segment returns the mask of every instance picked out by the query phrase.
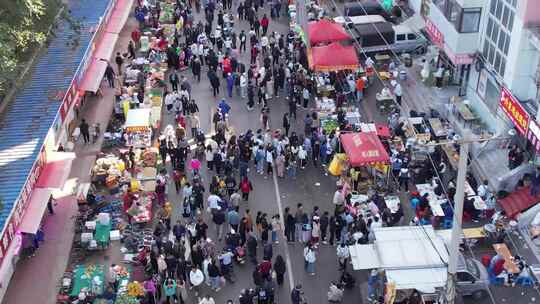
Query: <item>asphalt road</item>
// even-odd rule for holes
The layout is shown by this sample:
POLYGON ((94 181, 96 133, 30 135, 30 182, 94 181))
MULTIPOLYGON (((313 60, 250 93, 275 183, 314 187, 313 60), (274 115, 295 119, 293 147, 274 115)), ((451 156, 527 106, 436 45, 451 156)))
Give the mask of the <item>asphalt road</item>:
MULTIPOLYGON (((256 174, 253 167, 249 174, 254 187, 249 202, 241 204, 241 214, 248 207, 253 215, 259 210, 271 216, 278 213, 278 207, 295 209, 297 203, 302 203, 306 211, 310 211, 316 205, 323 211, 332 209, 331 202, 337 178, 327 175, 324 167, 315 167, 311 164, 304 170, 298 170, 297 179, 282 179, 256 174)), ((303 268, 303 246, 299 244, 287 244, 280 235, 280 243, 274 245, 274 258, 278 253, 290 261, 285 280, 284 286, 276 288, 276 303, 290 303, 290 278, 295 284, 302 283, 308 303, 327 303, 326 296, 330 282, 339 278, 335 247, 328 245, 321 245, 318 250, 315 276, 307 275, 303 268)), ((247 111, 245 104, 247 100, 241 98, 233 92, 233 98, 226 97, 225 81, 222 80, 221 95, 213 97, 211 88, 206 76, 207 67, 203 67, 201 80, 199 84, 193 78, 189 70, 178 74, 187 76, 192 85, 192 94, 200 109, 201 128, 207 133, 211 132, 211 117, 219 101, 224 97, 232 108, 229 118, 229 124, 237 135, 249 129, 256 130, 260 127, 259 117, 260 106, 255 106, 254 111, 247 111)), ((227 299, 236 299, 242 289, 255 287, 252 281, 252 272, 254 268, 250 263, 235 267, 236 283, 230 284, 217 293, 208 289, 204 291, 213 297, 217 303, 225 303, 227 299)), ((477 300, 465 298, 465 303, 505 303, 514 299, 521 303, 533 303, 538 295, 538 291, 530 289, 491 287, 492 296, 477 300)), ((367 90, 360 109, 363 122, 387 122, 387 117, 379 112, 375 104, 375 95, 384 85, 376 79, 367 90)), ((367 281, 367 271, 351 271, 357 282, 355 289, 345 290, 344 303, 366 303, 367 281)), ((271 129, 280 128, 283 113, 288 111, 287 101, 282 97, 269 100, 271 129)), ((283 14, 279 20, 271 20, 269 30, 286 33, 288 29, 288 17, 283 14)), ((298 121, 292 121, 291 131, 303 134, 303 118, 308 111, 298 108, 298 121)), ((247 21, 241 22, 237 21, 235 25, 237 34, 241 29, 249 30, 247 21)), ((402 223, 406 225, 413 215, 405 203, 405 216, 402 223)), ((164 113, 162 127, 173 122, 173 115, 164 113)), ((174 191, 170 191, 169 200, 180 203, 181 199, 174 191)), ((239 60, 247 65, 249 64, 249 52, 241 54, 239 60)), ((215 239, 215 232, 208 218, 210 238, 215 239)), ((204 169, 202 173, 206 186, 211 177, 204 169)), ((180 207, 174 211, 175 218, 180 218, 180 207)), ((403 202, 407 201, 407 193, 400 193, 403 202)), ((408 110, 410 106, 404 98, 404 108, 408 110)), ((203 15, 196 15, 195 22, 201 19, 203 15)), ((269 15, 267 6, 263 11, 269 15)), ((405 83, 404 90, 410 89, 405 83)), ((478 257, 483 251, 474 254, 478 257)), ((259 16, 262 17, 262 13, 259 9, 259 16)))

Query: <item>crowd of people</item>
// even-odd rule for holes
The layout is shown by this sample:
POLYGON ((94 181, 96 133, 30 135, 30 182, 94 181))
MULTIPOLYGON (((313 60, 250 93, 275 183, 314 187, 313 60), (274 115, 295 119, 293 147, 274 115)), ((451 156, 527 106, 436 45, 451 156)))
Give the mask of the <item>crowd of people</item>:
MULTIPOLYGON (((358 202, 351 201, 361 178, 355 169, 345 170, 330 204, 332 210, 323 210, 326 206, 305 210, 301 202, 293 209, 285 207, 282 219, 277 211, 273 215, 249 208, 250 193, 255 190, 251 179, 253 174, 293 179, 308 166, 327 166, 339 149, 339 138, 334 131, 321 130, 319 114, 312 110, 316 93, 317 76, 309 70, 306 47, 293 30, 283 33, 272 31, 270 24, 282 15, 288 5, 278 0, 265 1, 247 0, 232 4, 232 0, 177 1, 173 13, 174 34, 168 37, 159 19, 161 9, 159 0, 151 7, 138 3, 135 14, 142 27, 150 25, 158 40, 145 57, 152 61, 165 58, 169 69, 167 80, 159 84, 165 88, 164 101, 167 115, 174 115, 175 126, 164 130, 158 138, 160 156, 166 167, 159 173, 156 194, 159 207, 158 220, 153 231, 155 245, 141 253, 138 259, 144 266, 150 279, 144 282, 147 303, 159 303, 163 299, 168 303, 185 303, 192 292, 200 304, 215 304, 210 289, 217 292, 227 284, 235 281, 234 268, 245 262, 253 264, 253 288, 244 288, 238 298, 226 303, 273 303, 276 289, 284 284, 287 267, 282 255, 273 255, 279 239, 302 244, 305 270, 309 274, 316 275, 319 246, 334 245, 341 277, 331 284, 327 299, 333 302, 341 302, 344 288, 354 286, 354 279, 347 271, 350 257, 348 245, 373 241, 373 229, 400 224, 404 214, 401 205, 397 211, 391 212, 379 192, 369 194, 369 214, 362 212, 358 202), (212 132, 205 134, 202 129, 198 104, 192 92, 192 80, 200 82, 204 70, 212 93, 219 101, 212 117, 212 132), (260 125, 239 134, 230 133, 232 108, 227 99, 245 100, 247 111, 260 110, 260 125), (277 123, 271 120, 272 99, 284 96, 288 104, 288 110, 277 123), (182 219, 174 221, 173 210, 180 210, 182 219), (175 191, 182 201, 171 201, 170 194, 175 191), (299 131, 292 127, 299 122, 304 128, 299 131), (238 23, 247 26, 249 30, 238 30, 238 23), (196 20, 201 9, 205 20, 196 20), (268 17, 265 6, 271 9, 268 17)), ((329 84, 334 88, 337 118, 340 130, 349 131, 353 128, 346 118, 344 105, 359 105, 369 80, 350 70, 327 74, 329 84)), ((412 174, 409 170, 409 155, 405 153, 393 154, 391 169, 402 190, 408 191, 412 174)), ((298 304, 306 301, 300 284, 291 289, 291 303, 298 304)), ((135 58, 134 49, 140 45, 140 29, 133 31, 128 53, 135 58)), ((412 195, 411 203, 426 207, 423 198, 412 195)), ((422 211, 417 218, 430 219, 429 211, 422 211)), ((399 137, 402 124, 392 128, 399 137)), ((123 62, 116 60, 120 74, 123 62)), ((425 172, 431 178, 435 172, 425 172)))

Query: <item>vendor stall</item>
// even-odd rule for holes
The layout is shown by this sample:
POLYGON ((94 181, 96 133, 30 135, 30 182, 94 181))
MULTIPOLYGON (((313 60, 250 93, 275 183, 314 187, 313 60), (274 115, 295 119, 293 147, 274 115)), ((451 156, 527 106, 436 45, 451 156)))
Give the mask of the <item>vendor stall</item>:
POLYGON ((310 45, 313 46, 323 43, 336 42, 336 41, 349 40, 352 38, 346 31, 341 24, 337 23, 332 20, 324 19, 320 19, 322 20, 308 23, 308 34, 310 45))
POLYGON ((353 167, 360 167, 368 165, 385 164, 389 163, 389 155, 376 134, 369 132, 371 133, 353 133, 341 134, 340 137, 342 146, 348 157, 350 165, 353 167))
POLYGON ((128 111, 126 121, 124 126, 125 132, 126 145, 131 146, 139 147, 150 146, 152 138, 151 117, 151 109, 132 109, 128 111))
POLYGON ((89 266, 80 265, 74 270, 73 285, 70 296, 75 297, 79 297, 81 293, 92 296, 96 296, 100 295, 104 292, 105 280, 105 274, 103 265, 87 265, 89 266))
POLYGON ((308 50, 308 60, 311 69, 317 72, 346 70, 357 70, 360 66, 354 46, 342 46, 340 43, 334 42, 326 46, 314 47, 308 50))

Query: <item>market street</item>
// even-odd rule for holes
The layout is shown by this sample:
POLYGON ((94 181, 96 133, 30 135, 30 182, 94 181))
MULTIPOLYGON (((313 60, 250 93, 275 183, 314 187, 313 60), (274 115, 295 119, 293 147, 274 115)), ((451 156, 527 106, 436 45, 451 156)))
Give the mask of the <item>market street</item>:
MULTIPOLYGON (((3 303, 10 304, 25 304, 31 301, 42 303, 55 303, 47 293, 38 299, 32 295, 22 295, 22 287, 28 288, 34 284, 41 286, 36 290, 58 288, 59 276, 46 281, 49 266, 53 277, 61 275, 67 263, 68 252, 74 233, 69 231, 76 215, 74 195, 68 190, 75 191, 77 183, 90 182, 89 172, 99 156, 102 135, 96 144, 83 145, 80 139, 75 148, 77 164, 73 166, 65 196, 58 201, 59 207, 71 204, 49 220, 54 220, 53 224, 45 223, 45 229, 63 236, 48 238, 40 250, 57 256, 43 257, 38 250, 37 257, 21 261, 22 265, 13 279, 3 303), (47 259, 54 259, 50 267, 47 259)), ((249 209, 252 217, 260 211, 267 214, 269 219, 275 215, 283 216, 284 209, 288 206, 293 214, 300 203, 308 215, 318 206, 320 214, 325 211, 334 212, 333 200, 339 178, 328 173, 328 168, 319 164, 315 167, 310 157, 305 169, 298 168, 296 178, 278 177, 275 168, 271 174, 257 173, 252 161, 247 175, 254 186, 248 202, 240 201, 240 215, 249 209)), ((279 254, 285 259, 287 267, 284 284, 280 286, 275 285, 275 303, 291 303, 291 291, 296 284, 301 284, 307 303, 327 303, 327 294, 331 282, 339 282, 340 273, 335 245, 320 243, 316 251, 315 274, 311 275, 306 271, 304 246, 301 242, 289 243, 280 232, 277 242, 272 245, 274 258, 279 254)), ((221 100, 225 99, 231 108, 227 120, 227 138, 263 128, 261 120, 262 105, 256 105, 251 111, 246 107, 247 98, 241 99, 235 87, 232 98, 227 96, 226 81, 217 70, 221 84, 218 96, 214 97, 207 75, 208 66, 202 65, 201 81, 197 82, 189 68, 177 74, 181 77, 186 76, 191 87, 191 97, 198 105, 200 126, 208 138, 215 133, 213 117, 221 100)), ((200 296, 208 295, 214 298, 216 304, 224 304, 231 299, 236 303, 242 290, 255 287, 253 275, 255 267, 248 259, 244 265, 234 264, 235 283, 227 283, 221 290, 215 291, 203 284, 200 296)), ((414 74, 407 79, 400 79, 404 92, 402 114, 411 110, 426 111, 439 105, 441 100, 447 100, 446 92, 436 92, 430 87, 432 95, 425 96, 426 90, 414 74)), ((464 298, 464 303, 479 304, 514 302, 521 304, 534 302, 540 295, 538 289, 523 287, 490 286, 490 293, 481 299, 464 298)), ((103 96, 93 96, 87 99, 80 117, 91 123, 98 122, 105 127, 112 116, 115 90, 108 87, 105 80, 101 83, 103 96)), ((375 77, 371 77, 371 82, 365 91, 359 110, 362 122, 388 124, 388 117, 380 112, 375 96, 389 82, 382 82, 375 77)), ((357 280, 353 289, 345 289, 342 303, 368 303, 368 270, 354 271, 349 263, 347 270, 357 280)), ((112 245, 103 250, 89 251, 83 265, 102 264, 107 270, 112 263, 121 264, 123 255, 120 251, 121 242, 111 242, 112 245)), ((268 100, 269 114, 268 130, 282 129, 283 114, 289 112, 289 103, 282 91, 279 95, 268 100)), ((172 226, 178 221, 187 224, 182 213, 183 191, 176 191, 171 177, 167 185, 166 200, 172 203, 172 226)), ((410 193, 399 189, 395 194, 400 198, 404 215, 396 225, 408 226, 416 213, 410 202, 410 193)), ((298 118, 291 121, 291 130, 302 136, 305 132, 304 117, 316 110, 313 97, 306 110, 298 106, 298 118)), ((140 25, 131 15, 112 54, 126 51, 131 31, 140 25)), ((226 243, 222 240, 218 240, 210 212, 203 208, 202 215, 208 226, 208 238, 216 243, 216 250, 221 251, 226 243)), ((289 17, 283 13, 280 19, 270 19, 269 31, 287 35, 289 28, 289 17)), ((200 172, 205 189, 204 206, 208 206, 209 184, 215 171, 208 171, 203 160, 200 172)), ((160 126, 163 131, 169 126, 177 127, 175 115, 162 106, 160 126)), ((482 243, 464 254, 479 259, 485 254, 492 255, 494 250, 482 243)), ((234 27, 236 33, 250 30, 248 22, 236 19, 234 27)), ((153 216, 146 228, 154 228, 162 208, 154 204, 153 216)), ((242 53, 236 58, 248 67, 250 62, 249 47, 247 52, 242 53)), ((186 129, 188 143, 192 148, 196 147, 188 122, 186 129)), ((189 297, 187 303, 200 303, 193 291, 188 291, 189 297)), ((168 70, 164 77, 168 92, 172 91, 168 70)), ((204 13, 194 13, 194 24, 204 19, 204 13)), ((263 249, 259 239, 257 261, 262 261, 263 249)), ((173 174, 172 162, 166 161, 168 176, 173 174)), ((259 17, 266 13, 271 15, 267 6, 258 11, 259 17)), ((188 157, 186 166, 187 178, 192 178, 188 157)), ((122 195, 114 194, 114 201, 122 201, 122 195)), ((481 223, 466 223, 471 226, 480 227, 485 221, 481 223)), ((513 251, 526 248, 520 242, 513 251)), ((126 147, 114 147, 111 151, 118 152, 126 147)), ((234 1, 233 12, 238 4, 234 1)), ((411 67, 409 73, 416 73, 411 67)), ((235 179, 239 182, 236 170, 235 179)), ((156 140, 160 134, 154 134, 156 140)))

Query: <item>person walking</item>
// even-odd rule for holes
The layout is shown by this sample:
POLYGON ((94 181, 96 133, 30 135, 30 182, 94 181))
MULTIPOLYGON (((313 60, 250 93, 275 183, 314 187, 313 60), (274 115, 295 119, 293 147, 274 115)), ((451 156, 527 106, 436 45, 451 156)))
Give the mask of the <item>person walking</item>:
POLYGON ((303 285, 299 284, 295 286, 295 287, 291 292, 291 303, 294 304, 302 304, 304 301, 302 286, 303 285))
POLYGON ((187 302, 188 296, 187 292, 186 287, 185 281, 182 279, 177 279, 176 282, 176 297, 180 304, 184 304, 187 302))
POLYGON ((114 70, 110 64, 108 63, 104 74, 108 82, 109 86, 109 87, 114 88, 115 73, 114 70))
POLYGON ((80 132, 83 137, 84 142, 85 144, 89 143, 90 139, 89 128, 89 126, 85 119, 82 119, 82 120, 79 126, 80 132))
POLYGON ((178 90, 179 78, 177 73, 174 69, 169 76, 169 82, 171 83, 172 89, 175 92, 179 91, 178 90))
POLYGON ((122 75, 122 66, 124 62, 124 60, 121 55, 120 52, 117 52, 115 59, 116 65, 117 63, 118 71, 118 75, 122 75))
POLYGON ((283 178, 284 177, 285 169, 285 156, 283 152, 280 152, 278 156, 276 158, 276 169, 277 175, 279 178, 283 178))
POLYGON ((294 216, 290 213, 290 208, 286 207, 284 211, 284 216, 285 226, 284 233, 288 243, 294 243, 295 239, 295 220, 294 216))
POLYGON ((239 231, 240 219, 239 210, 239 206, 236 206, 228 212, 227 217, 227 221, 231 229, 235 231, 235 233, 238 233, 239 231))
POLYGON ((198 268, 197 264, 193 264, 191 270, 189 274, 189 277, 191 285, 190 289, 194 289, 195 291, 195 296, 198 296, 200 289, 200 287, 204 280, 204 275, 200 269, 198 268))
POLYGON ((197 57, 195 57, 192 61, 191 66, 194 79, 197 79, 198 82, 200 82, 201 76, 201 62, 199 58, 197 57))
POLYGON ((266 14, 264 14, 260 22, 261 28, 262 26, 262 36, 266 36, 266 35, 268 31, 269 23, 269 19, 266 14))
POLYGON ((248 201, 249 199, 249 194, 253 189, 252 183, 251 182, 246 175, 245 175, 240 184, 240 189, 242 193, 242 198, 244 201, 248 201))
POLYGON ((409 191, 408 190, 409 178, 409 170, 407 166, 403 166, 400 170, 399 177, 399 184, 400 190, 402 186, 403 187, 405 192, 409 191))
POLYGON ((337 248, 337 253, 339 268, 341 271, 345 271, 346 269, 347 263, 350 255, 349 250, 345 243, 341 243, 337 248))
POLYGON ((311 275, 315 275, 315 269, 316 255, 313 246, 309 243, 304 249, 305 268, 306 272, 310 274, 311 275))
POLYGON ((284 130, 284 134, 287 138, 289 134, 290 124, 289 114, 288 113, 284 113, 282 121, 282 126, 284 130))
POLYGON ((273 266, 274 272, 275 270, 277 284, 280 286, 283 285, 284 279, 284 275, 286 271, 286 264, 282 256, 281 255, 277 255, 273 266))
POLYGON ((169 278, 164 282, 163 286, 164 294, 166 299, 166 303, 169 304, 176 303, 176 292, 177 284, 175 280, 171 278, 169 278), (170 300, 174 299, 174 301, 170 300))
POLYGON ((220 286, 220 282, 221 272, 217 265, 216 264, 215 260, 211 260, 213 261, 208 265, 208 275, 210 279, 211 288, 215 291, 217 292, 221 289, 220 286))

